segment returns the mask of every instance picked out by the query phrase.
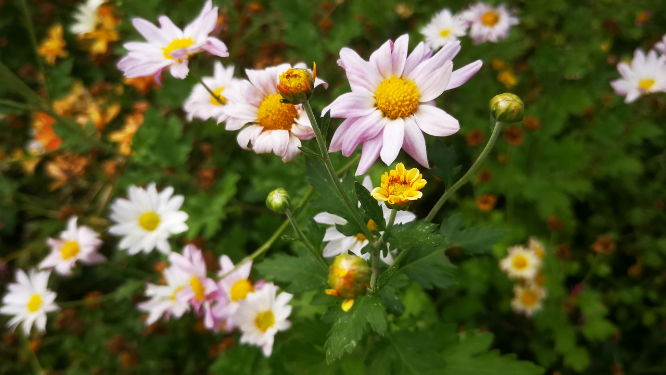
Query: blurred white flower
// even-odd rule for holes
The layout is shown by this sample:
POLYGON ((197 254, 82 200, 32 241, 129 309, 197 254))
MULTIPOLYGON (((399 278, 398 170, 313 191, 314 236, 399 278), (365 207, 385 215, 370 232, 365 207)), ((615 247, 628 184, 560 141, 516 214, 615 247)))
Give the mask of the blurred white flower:
POLYGON ((522 246, 516 246, 508 248, 508 256, 500 261, 500 268, 508 274, 509 278, 534 279, 541 266, 541 261, 536 254, 536 253, 522 246))
POLYGON ((72 269, 78 260, 85 264, 95 264, 103 262, 107 259, 97 252, 102 242, 99 237, 99 234, 87 226, 77 227, 77 218, 73 217, 68 220, 67 229, 60 234, 60 239, 48 238, 47 243, 51 248, 52 252, 39 264, 39 269, 48 268, 55 268, 56 272, 62 275, 70 275, 72 269))
POLYGON ((74 15, 74 22, 70 27, 70 31, 74 34, 78 34, 80 35, 90 33, 95 31, 97 25, 100 20, 98 13, 98 8, 107 0, 88 0, 79 4, 74 15))
POLYGON ((634 101, 639 97, 646 94, 666 91, 666 55, 659 56, 655 50, 648 51, 647 57, 642 49, 636 49, 631 65, 620 61, 617 68, 622 78, 615 80, 610 83, 617 95, 625 96, 625 102, 630 103, 634 101))
POLYGON ((466 35, 468 26, 466 22, 462 19, 462 15, 458 14, 454 15, 448 9, 444 9, 436 14, 432 19, 429 24, 424 27, 421 32, 426 38, 425 42, 428 47, 434 51, 442 47, 448 43, 457 41, 461 37, 466 35))
POLYGON ((662 55, 666 55, 666 36, 665 34, 662 38, 662 39, 660 42, 656 43, 655 47, 658 51, 662 53, 662 55))
POLYGON ((473 40, 475 44, 477 44, 488 41, 495 43, 502 39, 508 38, 511 26, 519 24, 519 19, 513 16, 511 11, 507 10, 506 5, 500 5, 496 7, 483 3, 477 3, 464 12, 462 16, 465 21, 470 25, 469 35, 473 40))
POLYGON ((513 310, 518 313, 522 313, 529 317, 531 317, 533 313, 542 308, 542 300, 545 298, 546 294, 545 290, 535 284, 524 285, 516 284, 514 287, 514 297, 511 303, 513 310))
POLYGON ((40 331, 44 333, 47 319, 46 313, 59 310, 55 303, 56 293, 47 289, 47 286, 51 271, 36 272, 34 269, 30 271, 29 276, 22 270, 17 270, 16 275, 16 283, 12 283, 8 285, 8 293, 4 296, 2 301, 3 305, 0 309, 0 314, 13 315, 13 317, 8 323, 8 327, 13 330, 22 323, 21 327, 27 337, 33 325, 40 331))
POLYGON ((164 270, 163 275, 167 285, 162 285, 148 284, 146 290, 146 296, 150 297, 150 301, 142 302, 137 305, 138 309, 149 314, 146 324, 149 325, 155 322, 163 315, 167 321, 172 316, 179 318, 190 309, 188 302, 177 298, 177 294, 187 286, 189 285, 190 279, 190 275, 181 269, 173 266, 164 270))
POLYGON ((233 86, 238 84, 241 80, 233 78, 234 70, 234 66, 230 65, 226 69, 220 62, 216 62, 214 68, 214 76, 210 77, 203 77, 202 80, 215 95, 211 95, 209 91, 200 83, 195 85, 190 96, 185 103, 183 108, 187 115, 188 122, 194 118, 198 118, 204 121, 213 118, 220 122, 225 121, 227 117, 224 113, 224 107, 232 98, 229 96, 234 94, 233 86))
POLYGON ((252 261, 246 263, 231 273, 234 268, 234 264, 228 256, 224 255, 220 259, 221 270, 218 274, 221 276, 227 273, 230 273, 218 282, 219 287, 226 296, 227 303, 218 303, 214 308, 214 315, 227 318, 226 323, 226 330, 232 330, 236 325, 233 318, 239 306, 239 302, 243 300, 251 293, 255 292, 255 287, 249 279, 252 266, 252 261))

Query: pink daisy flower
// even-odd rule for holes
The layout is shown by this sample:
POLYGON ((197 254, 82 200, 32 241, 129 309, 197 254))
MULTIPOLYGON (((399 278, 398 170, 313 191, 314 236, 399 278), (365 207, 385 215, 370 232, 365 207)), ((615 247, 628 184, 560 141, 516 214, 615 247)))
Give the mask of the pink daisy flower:
POLYGON ((370 56, 369 61, 365 61, 355 52, 347 47, 341 50, 338 65, 345 69, 352 91, 342 95, 324 109, 324 113, 330 110, 331 117, 346 118, 335 132, 330 145, 330 152, 342 151, 343 156, 350 156, 359 144, 363 143, 362 156, 355 175, 365 174, 379 156, 389 166, 403 149, 423 166, 428 167, 426 145, 423 132, 435 136, 450 136, 459 130, 459 121, 435 106, 435 99, 447 90, 459 87, 479 71, 482 65, 480 59, 453 72, 452 60, 460 50, 460 42, 450 42, 433 56, 432 51, 420 42, 408 57, 408 35, 403 35, 394 42, 389 40, 370 56))
POLYGON ((502 39, 508 38, 511 26, 519 24, 519 19, 513 16, 511 11, 508 10, 505 5, 500 5, 496 7, 483 3, 477 3, 464 12, 462 18, 470 24, 469 36, 473 39, 475 44, 478 44, 486 41, 497 42, 502 39))

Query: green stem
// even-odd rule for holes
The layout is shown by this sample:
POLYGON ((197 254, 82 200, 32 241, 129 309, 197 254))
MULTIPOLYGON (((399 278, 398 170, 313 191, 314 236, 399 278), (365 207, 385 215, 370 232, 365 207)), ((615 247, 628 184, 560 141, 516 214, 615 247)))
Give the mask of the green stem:
MULTIPOLYGON (((43 78, 45 83, 47 78, 45 69, 40 54, 39 56, 38 47, 36 36, 32 22, 29 12, 26 0, 21 0, 19 1, 23 13, 25 18, 26 26, 31 43, 36 56, 37 62, 38 67, 43 78)), ((45 84, 45 91, 48 99, 49 96, 48 88, 45 84)))
POLYGON ((285 213, 291 223, 292 226, 300 239, 312 254, 317 260, 322 267, 326 270, 329 268, 324 261, 317 250, 310 242, 305 236, 298 224, 294 218, 291 211, 288 208, 285 213))
POLYGON ((30 354, 30 358, 31 366, 36 375, 40 375, 44 374, 44 371, 40 364, 37 356, 30 345, 30 341, 27 334, 19 334, 20 339, 26 347, 30 354))
POLYGON ((390 216, 389 221, 386 227, 386 230, 379 240, 375 242, 373 246, 372 257, 372 271, 370 283, 370 290, 374 291, 376 286, 377 280, 379 274, 380 260, 380 246, 382 242, 384 236, 387 236, 391 229, 394 224, 398 210, 392 208, 390 216))
POLYGON ((350 199, 344 190, 331 162, 326 143, 326 141, 323 137, 316 118, 308 101, 303 101, 303 105, 305 109, 313 128, 320 151, 329 174, 333 181, 345 204, 365 236, 373 244, 376 240, 374 236, 367 227, 367 223, 364 222, 357 209, 355 203, 352 203, 350 199))
POLYGON ((225 105, 225 104, 218 95, 217 95, 206 85, 202 79, 197 73, 193 72, 193 74, 199 83, 209 92, 211 96, 217 100, 220 105, 225 105))
POLYGON ((446 191, 431 210, 427 217, 424 219, 427 221, 431 221, 447 200, 449 198, 463 185, 467 182, 469 177, 476 171, 485 159, 494 145, 500 133, 503 123, 499 122, 496 122, 490 138, 487 144, 477 159, 467 172, 453 185, 446 191))
POLYGON ((22 96, 27 102, 32 103, 41 103, 44 101, 41 97, 10 70, 5 64, 0 61, 0 82, 4 83, 9 89, 14 91, 22 96))

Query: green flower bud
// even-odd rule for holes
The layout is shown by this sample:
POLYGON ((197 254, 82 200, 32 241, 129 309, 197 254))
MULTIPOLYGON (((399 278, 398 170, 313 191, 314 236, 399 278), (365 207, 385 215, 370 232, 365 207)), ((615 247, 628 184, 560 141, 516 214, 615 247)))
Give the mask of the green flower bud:
POLYGON ((266 200, 266 204, 268 208, 277 213, 284 214, 286 210, 290 208, 290 197, 287 191, 283 188, 279 188, 271 192, 270 192, 266 200))
POLYGON ((371 270, 364 259, 352 254, 339 254, 330 267, 329 278, 329 284, 330 288, 325 293, 347 299, 353 299, 360 295, 365 293, 370 284, 371 270))
POLYGON ((513 123, 522 121, 524 112, 524 104, 518 96, 509 93, 506 93, 495 96, 490 102, 490 107, 493 117, 498 121, 506 123, 513 123))

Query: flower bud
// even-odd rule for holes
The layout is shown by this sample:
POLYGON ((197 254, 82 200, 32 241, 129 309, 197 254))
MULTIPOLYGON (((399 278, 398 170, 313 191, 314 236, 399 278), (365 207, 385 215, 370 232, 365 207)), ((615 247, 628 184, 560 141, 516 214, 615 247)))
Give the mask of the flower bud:
POLYGON ((493 117, 498 121, 508 123, 520 122, 523 119, 524 105, 521 99, 516 95, 508 93, 504 93, 496 96, 490 101, 490 107, 493 117))
POLYGON ((329 278, 329 285, 331 289, 326 290, 326 293, 333 296, 345 298, 342 307, 344 311, 348 311, 353 306, 353 302, 356 297, 365 293, 370 284, 371 270, 364 259, 352 254, 339 254, 330 267, 329 278))
POLYGON ((294 68, 289 69, 280 75, 277 88, 284 100, 292 104, 300 104, 310 99, 314 90, 314 82, 316 75, 316 65, 313 65, 313 73, 306 69, 294 68))
POLYGON ((287 191, 283 188, 279 188, 271 192, 270 192, 266 200, 266 204, 268 208, 277 213, 284 214, 286 210, 290 208, 290 197, 287 191))

